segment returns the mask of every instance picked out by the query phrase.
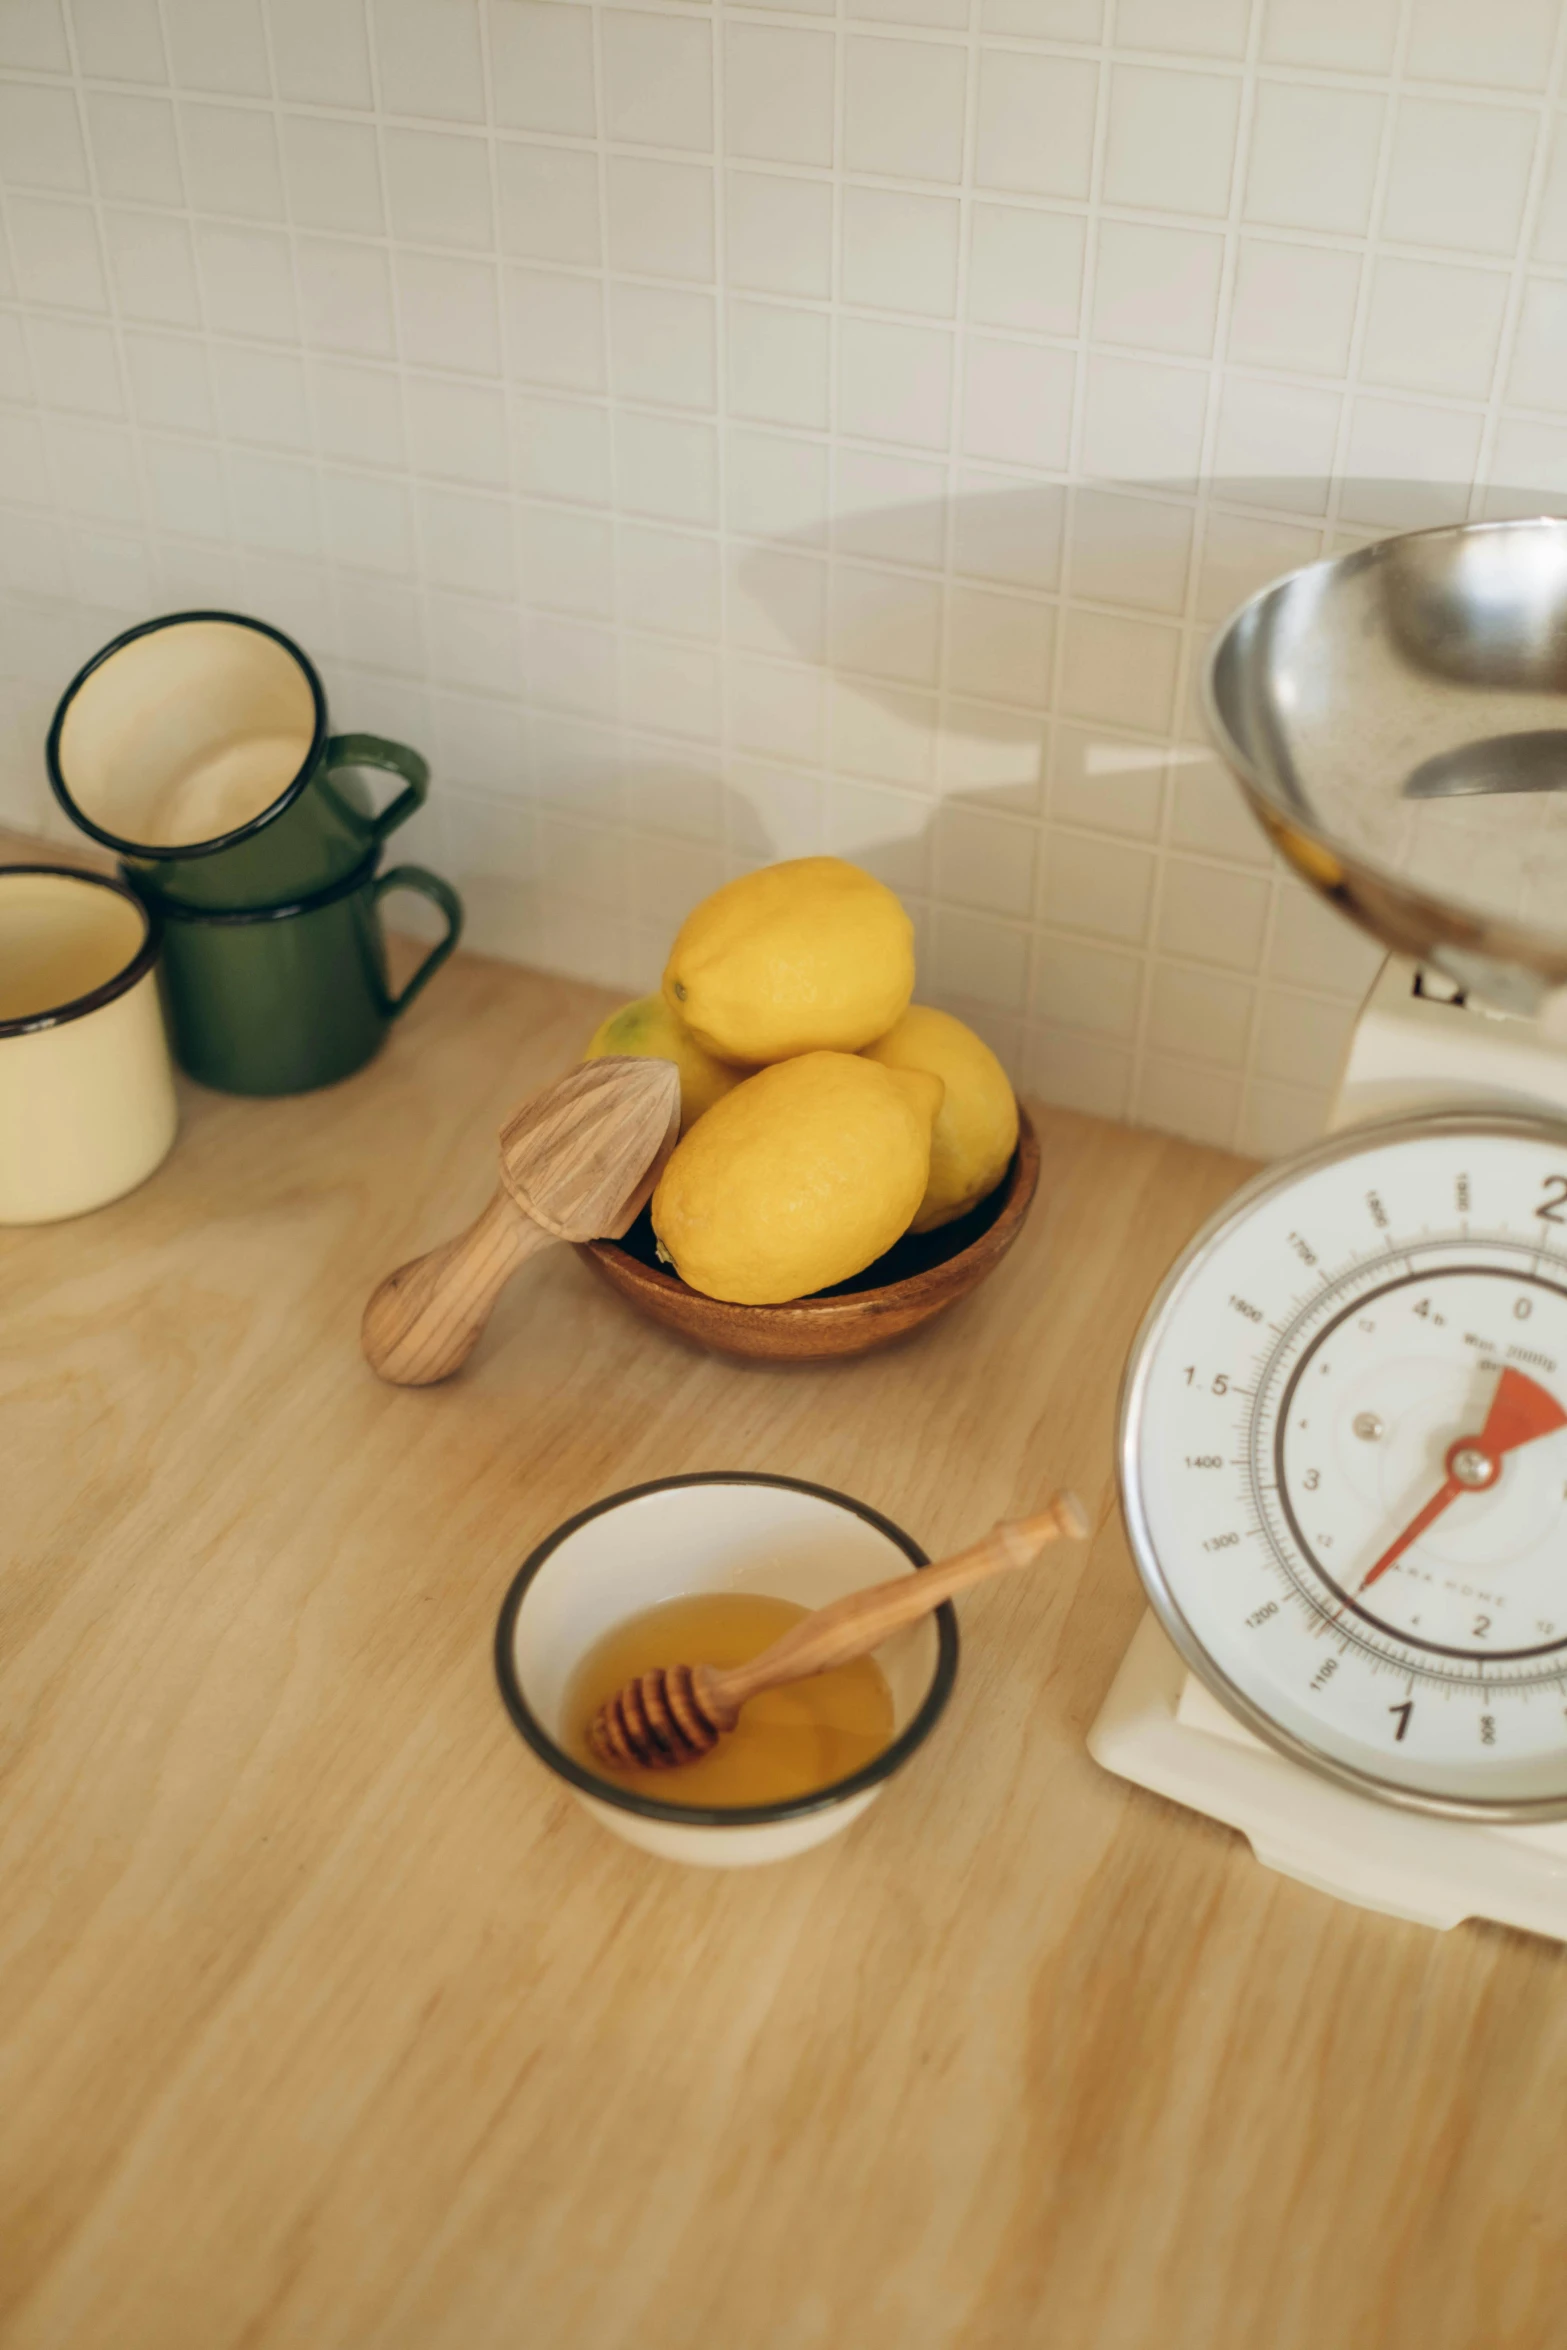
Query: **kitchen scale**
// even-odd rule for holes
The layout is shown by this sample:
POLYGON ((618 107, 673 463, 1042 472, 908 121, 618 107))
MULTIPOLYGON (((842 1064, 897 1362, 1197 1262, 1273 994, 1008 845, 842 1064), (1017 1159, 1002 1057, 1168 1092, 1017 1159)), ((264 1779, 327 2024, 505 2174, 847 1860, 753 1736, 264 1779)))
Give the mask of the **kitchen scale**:
POLYGON ((1261 1862, 1348 1901, 1439 1928, 1480 1916, 1567 1940, 1567 522, 1535 520, 1410 534, 1289 576, 1246 604, 1221 635, 1207 671, 1209 725, 1256 813, 1298 873, 1392 950, 1362 1009, 1324 1142, 1262 1171, 1196 1236, 1163 1282, 1132 1348, 1122 1396, 1118 1463, 1127 1534, 1151 1603, 1090 1734, 1103 1767, 1242 1830, 1261 1862))

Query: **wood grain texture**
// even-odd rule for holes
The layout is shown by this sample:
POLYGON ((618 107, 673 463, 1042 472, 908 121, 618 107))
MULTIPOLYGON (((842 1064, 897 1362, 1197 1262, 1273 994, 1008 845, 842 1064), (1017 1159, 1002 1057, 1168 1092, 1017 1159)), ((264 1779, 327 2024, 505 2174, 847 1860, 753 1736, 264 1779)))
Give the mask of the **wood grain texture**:
POLYGON ((567 1070, 509 1117, 500 1135, 502 1179, 519 1206, 561 1240, 575 1242, 624 1234, 650 1198, 679 1138, 681 1110, 679 1070, 672 1061, 648 1057, 603 1056, 567 1070))
POLYGON ((814 1610, 749 1662, 713 1675, 712 1692, 723 1706, 737 1708, 758 1694, 828 1670, 868 1653, 898 1628, 913 1623, 963 1591, 998 1574, 1032 1566, 1049 1545, 1064 1538, 1083 1540, 1090 1529, 1077 1497, 1065 1492, 1054 1495, 1037 1514, 998 1525, 980 1540, 914 1576, 905 1575, 847 1595, 814 1610))
MULTIPOLYGON (((924 1270, 878 1287, 841 1294, 826 1293, 776 1305, 745 1305, 709 1298, 669 1272, 644 1263, 617 1245, 594 1242, 578 1248, 584 1261, 642 1314, 693 1343, 734 1357, 778 1364, 832 1362, 874 1351, 907 1337, 968 1296, 995 1271, 1016 1240, 1034 1198, 1040 1161, 1038 1141, 1026 1110, 1021 1110, 1018 1146, 1004 1180, 1000 1212, 977 1239, 924 1270)), ((939 1245, 940 1231, 925 1237, 939 1245)))
POLYGON ((510 1275, 543 1243, 623 1234, 647 1203, 678 1138, 681 1112, 679 1074, 672 1062, 614 1055, 568 1069, 511 1114, 500 1134, 501 1183, 492 1199, 469 1229, 386 1275, 369 1296, 361 1323, 361 1350, 376 1375, 397 1385, 428 1385, 451 1377, 467 1362, 510 1275))
POLYGON ((559 1245, 557 1236, 530 1218, 502 1183, 475 1221, 461 1234, 392 1271, 377 1284, 365 1306, 360 1329, 361 1350, 368 1365, 382 1379, 397 1385, 420 1386, 441 1382, 462 1368, 484 1331, 496 1300, 519 1267, 539 1250, 559 1245))
POLYGON ((358 1312, 379 1269, 483 1204, 500 1117, 582 1047, 606 996, 459 956, 367 1071, 320 1095, 255 1103, 185 1091, 181 1142, 145 1190, 73 1225, 0 1234, 0 1607, 0 2339, 8 2350, 662 2350, 700 2340, 784 2350, 1556 2350, 1564 2335, 1567 1962, 1554 1946, 1488 1927, 1443 1936, 1360 1914, 1260 1870, 1236 1837, 1100 1774, 1083 1743, 1141 1604, 1111 1498, 1112 1400, 1127 1340, 1171 1253, 1244 1171, 1226 1156, 1056 1111, 1040 1114, 1041 1193, 1004 1272, 910 1345, 845 1367, 737 1368, 637 1320, 564 1249, 542 1253, 507 1290, 468 1377, 428 1392, 382 1386, 358 1358, 358 1312), (598 1830, 517 1742, 493 1688, 488 1650, 501 1594, 528 1546, 594 1496, 659 1473, 719 1466, 793 1472, 865 1497, 939 1553, 1070 1483, 1088 1500, 1097 1536, 965 1598, 960 1682, 940 1732, 855 1830, 780 1869, 702 1876, 644 1857, 598 1830))

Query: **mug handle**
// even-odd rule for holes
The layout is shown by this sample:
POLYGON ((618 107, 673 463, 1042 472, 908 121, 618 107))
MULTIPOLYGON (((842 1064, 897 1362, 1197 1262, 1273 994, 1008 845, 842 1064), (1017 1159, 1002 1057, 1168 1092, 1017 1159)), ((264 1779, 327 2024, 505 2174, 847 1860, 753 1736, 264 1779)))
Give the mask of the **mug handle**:
POLYGON ((375 879, 372 889, 373 903, 378 907, 384 895, 401 888, 427 898, 444 914, 448 925, 445 935, 437 942, 396 997, 388 997, 384 1007, 389 1020, 401 1014, 454 951, 463 929, 463 907, 459 895, 447 882, 420 866, 398 865, 375 879))
POLYGON ((370 733, 352 733, 330 737, 324 749, 321 783, 331 793, 330 772, 336 767, 370 767, 403 777, 404 787, 382 811, 367 820, 357 810, 345 809, 354 829, 362 831, 368 841, 380 842, 424 805, 429 786, 429 766, 421 754, 409 747, 370 733))

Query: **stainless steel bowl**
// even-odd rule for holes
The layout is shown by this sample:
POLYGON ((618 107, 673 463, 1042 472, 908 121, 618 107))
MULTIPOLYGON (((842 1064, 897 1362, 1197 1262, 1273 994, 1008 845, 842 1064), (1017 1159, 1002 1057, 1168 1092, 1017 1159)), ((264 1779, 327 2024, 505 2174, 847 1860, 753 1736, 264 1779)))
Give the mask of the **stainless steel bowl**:
POLYGON ((1501 1009, 1534 1013, 1549 990, 1567 984, 1567 521, 1543 518, 1409 533, 1284 577, 1245 604, 1222 630, 1208 662, 1205 703, 1211 732, 1266 829, 1296 869, 1345 913, 1394 950, 1434 966, 1501 1009))

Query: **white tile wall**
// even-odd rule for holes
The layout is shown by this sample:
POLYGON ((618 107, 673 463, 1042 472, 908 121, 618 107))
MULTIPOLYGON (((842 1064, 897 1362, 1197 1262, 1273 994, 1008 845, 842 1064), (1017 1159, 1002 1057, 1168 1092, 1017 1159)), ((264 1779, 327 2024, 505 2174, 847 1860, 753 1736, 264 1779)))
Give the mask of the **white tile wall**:
POLYGON ((136 616, 197 601, 250 608, 297 632, 324 669, 338 722, 403 733, 430 751, 439 783, 416 844, 465 887, 479 944, 633 989, 649 985, 684 906, 745 865, 822 848, 861 859, 904 893, 919 924, 925 989, 964 1014, 1048 1097, 1263 1153, 1292 1147, 1318 1125, 1374 951, 1281 872, 1204 743, 1192 682, 1211 627, 1268 576, 1391 527, 1567 506, 1567 16, 1563 0, 377 0, 373 0, 0 0, 0 814, 49 828, 40 749, 54 695, 83 656, 136 616))

